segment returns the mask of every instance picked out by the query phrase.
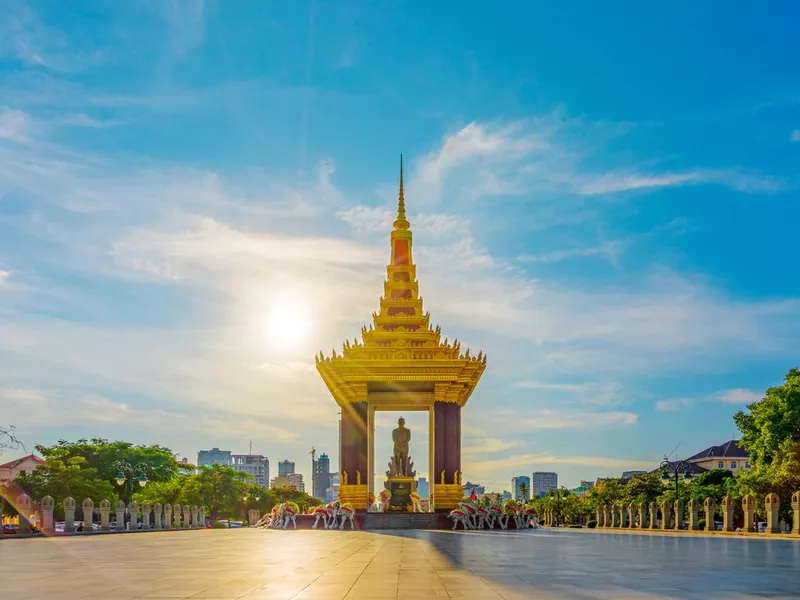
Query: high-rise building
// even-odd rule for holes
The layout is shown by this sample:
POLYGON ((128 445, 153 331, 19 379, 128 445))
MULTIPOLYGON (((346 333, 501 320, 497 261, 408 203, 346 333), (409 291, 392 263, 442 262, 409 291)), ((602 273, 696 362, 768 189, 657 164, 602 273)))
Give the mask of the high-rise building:
POLYGON ((417 482, 417 492, 421 499, 429 499, 429 483, 427 479, 428 478, 420 477, 417 482))
POLYGON ((291 473, 286 476, 289 483, 289 487, 293 487, 301 492, 305 492, 304 482, 302 474, 296 473, 291 473))
POLYGON ((215 464, 228 466, 232 465, 232 460, 231 451, 223 450, 215 447, 209 450, 202 450, 198 451, 197 467, 209 467, 215 464))
POLYGON ((278 476, 287 476, 295 472, 295 463, 288 460, 283 461, 279 462, 279 469, 278 476))
POLYGON ((339 473, 330 473, 330 484, 326 491, 326 496, 325 501, 328 503, 335 501, 339 498, 339 489, 340 477, 339 473))
POLYGON ((549 491, 558 487, 558 477, 557 473, 551 472, 533 472, 533 478, 532 489, 534 497, 541 497, 547 494, 549 491))
POLYGON ((511 499, 512 495, 510 491, 506 490, 504 490, 501 495, 500 500, 501 498, 501 502, 504 502, 511 499))
POLYGON ((328 455, 323 452, 318 459, 313 461, 312 465, 313 469, 312 482, 312 495, 320 500, 324 501, 326 497, 327 491, 330 486, 330 463, 328 455))
POLYGON ((234 469, 247 473, 252 476, 256 483, 266 488, 269 488, 269 460, 266 456, 248 454, 244 455, 232 455, 234 469))
POLYGON ((531 479, 527 476, 519 476, 512 478, 512 488, 515 500, 527 502, 530 499, 531 489, 531 479))

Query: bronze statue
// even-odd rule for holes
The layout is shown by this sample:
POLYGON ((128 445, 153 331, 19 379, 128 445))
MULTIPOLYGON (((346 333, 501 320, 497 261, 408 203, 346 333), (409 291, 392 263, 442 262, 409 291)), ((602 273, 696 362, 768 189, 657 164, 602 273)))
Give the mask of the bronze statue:
POLYGON ((394 443, 394 448, 393 452, 399 475, 408 476, 407 468, 409 455, 409 444, 411 437, 411 433, 409 429, 405 428, 405 421, 402 417, 398 419, 398 427, 392 431, 392 439, 394 443))

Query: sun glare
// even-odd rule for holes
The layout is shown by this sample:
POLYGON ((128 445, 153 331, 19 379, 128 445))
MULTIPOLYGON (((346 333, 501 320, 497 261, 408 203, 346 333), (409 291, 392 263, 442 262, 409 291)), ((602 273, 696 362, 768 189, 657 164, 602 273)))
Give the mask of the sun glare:
POLYGON ((267 338, 271 345, 287 349, 300 347, 306 340, 311 326, 311 320, 309 314, 303 307, 287 304, 277 304, 271 307, 267 322, 267 338))

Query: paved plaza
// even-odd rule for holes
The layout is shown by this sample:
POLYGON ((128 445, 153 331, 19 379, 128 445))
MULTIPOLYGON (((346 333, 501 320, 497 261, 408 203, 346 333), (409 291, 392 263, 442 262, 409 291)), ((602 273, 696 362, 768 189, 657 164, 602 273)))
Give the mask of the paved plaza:
POLYGON ((607 534, 581 531, 477 532, 406 531, 402 532, 277 531, 243 529, 103 535, 69 538, 4 540, 0 542, 1 596, 12 600, 174 598, 222 599, 463 598, 580 598, 796 598, 800 592, 800 543, 782 540, 736 539, 607 534))

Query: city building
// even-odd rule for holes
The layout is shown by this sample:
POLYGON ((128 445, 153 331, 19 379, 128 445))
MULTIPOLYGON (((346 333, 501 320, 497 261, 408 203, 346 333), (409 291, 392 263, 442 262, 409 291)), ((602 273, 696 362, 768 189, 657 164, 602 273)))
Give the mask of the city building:
POLYGON ((25 456, 0 465, 0 482, 10 482, 19 475, 24 475, 32 473, 38 466, 45 464, 45 460, 32 454, 25 456))
POLYGON ((519 476, 512 478, 512 488, 515 500, 527 502, 531 496, 531 479, 526 476, 519 476))
POLYGON ((256 483, 266 488, 269 488, 269 460, 266 456, 249 454, 241 455, 232 455, 233 461, 233 465, 236 470, 247 473, 252 476, 256 483))
POLYGON ((312 495, 320 500, 324 501, 326 497, 327 491, 330 486, 330 463, 328 455, 324 453, 312 462, 313 473, 312 476, 312 495))
POLYGON ((630 471, 623 471, 622 474, 622 479, 624 480, 628 480, 635 476, 638 476, 643 475, 647 473, 647 471, 637 470, 634 470, 630 471))
POLYGON ((467 483, 463 484, 463 493, 464 497, 470 497, 474 491, 476 496, 479 497, 483 496, 485 492, 485 487, 479 484, 472 483, 468 481, 467 483))
POLYGON ((512 495, 510 491, 506 490, 504 490, 501 495, 501 501, 504 502, 511 499, 512 495))
POLYGON ((208 467, 216 464, 228 466, 232 465, 232 458, 231 451, 225 450, 221 450, 215 447, 210 450, 202 450, 198 451, 197 468, 208 467))
POLYGON ((287 487, 292 487, 302 492, 305 492, 304 480, 302 474, 296 473, 291 473, 286 476, 290 485, 287 487))
POLYGON ((595 482, 591 480, 581 480, 580 483, 580 487, 584 488, 586 490, 592 489, 595 485, 595 482))
POLYGON ((558 477, 557 473, 551 472, 533 472, 532 492, 534 497, 542 497, 548 493, 549 491, 558 487, 558 477))
POLYGON ((417 482, 417 492, 421 499, 428 499, 430 494, 429 489, 429 483, 427 479, 428 478, 420 477, 417 482))
POLYGON ((751 467, 749 460, 749 453, 738 446, 739 440, 730 440, 721 445, 708 447, 685 460, 704 471, 716 469, 726 469, 731 470, 735 476, 743 470, 749 470, 751 467))
POLYGON ((326 491, 325 502, 329 503, 334 501, 338 499, 339 495, 339 485, 340 477, 339 473, 330 473, 330 484, 326 491))
POLYGON ((289 460, 286 460, 279 462, 279 467, 278 476, 287 476, 290 474, 295 472, 295 463, 289 460))

